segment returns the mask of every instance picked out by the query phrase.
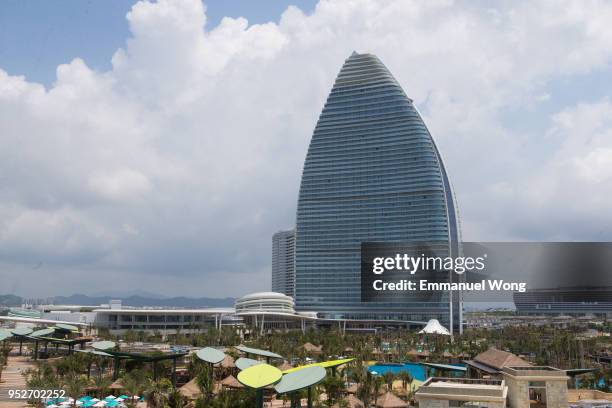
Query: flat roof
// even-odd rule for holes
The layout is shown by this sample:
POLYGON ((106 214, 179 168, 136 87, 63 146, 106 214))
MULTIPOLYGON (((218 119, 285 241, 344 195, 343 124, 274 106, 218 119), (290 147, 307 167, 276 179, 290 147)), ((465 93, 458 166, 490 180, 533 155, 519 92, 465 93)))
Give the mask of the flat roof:
POLYGON ((204 314, 232 314, 236 312, 233 308, 213 308, 191 309, 127 309, 123 308, 121 309, 93 309, 94 312, 102 314, 204 314))
POLYGON ((432 377, 420 386, 415 395, 417 400, 424 399, 466 400, 471 401, 505 401, 508 389, 504 380, 496 379, 477 379, 455 378, 446 378, 432 377))

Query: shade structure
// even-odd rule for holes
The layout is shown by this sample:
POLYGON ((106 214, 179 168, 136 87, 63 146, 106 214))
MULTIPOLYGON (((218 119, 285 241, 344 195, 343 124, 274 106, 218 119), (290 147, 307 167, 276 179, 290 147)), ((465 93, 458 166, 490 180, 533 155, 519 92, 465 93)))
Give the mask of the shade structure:
POLYGON ((239 382, 234 376, 230 375, 223 379, 220 383, 221 385, 225 387, 232 388, 244 388, 244 385, 239 382))
POLYGON ((430 319, 425 327, 420 331, 419 330, 419 334, 431 334, 450 335, 450 331, 440 324, 440 322, 436 319, 430 319))
MULTIPOLYGON (((346 397, 346 402, 348 403, 348 407, 351 408, 365 408, 365 404, 360 400, 358 398, 351 394, 346 397)), ((331 407, 333 408, 339 408, 339 404, 336 404, 331 407)))
POLYGON ((55 329, 51 328, 46 328, 44 329, 38 330, 31 333, 30 336, 33 337, 43 337, 48 336, 54 333, 55 331, 55 329))
POLYGON ((185 397, 189 399, 194 400, 201 396, 203 394, 202 393, 197 383, 197 379, 195 378, 194 378, 181 387, 179 388, 179 392, 185 397))
POLYGON ((376 408, 404 408, 408 407, 408 403, 402 400, 390 392, 386 392, 383 396, 378 398, 376 404, 376 408))
POLYGON ((55 327, 65 331, 77 331, 79 330, 78 327, 77 327, 73 325, 61 323, 57 323, 55 327))
POLYGON ((215 364, 219 363, 224 360, 225 354, 218 350, 211 347, 206 347, 201 349, 196 352, 196 356, 200 359, 210 364, 215 364))
POLYGON ((257 389, 261 389, 264 387, 277 383, 282 377, 282 372, 276 367, 266 364, 261 364, 249 367, 241 371, 238 375, 238 381, 242 384, 250 388, 257 389))
POLYGON ((244 346, 240 345, 235 347, 236 349, 245 353, 250 354, 256 355, 268 358, 272 358, 283 359, 283 357, 278 354, 265 350, 258 349, 244 346))
POLYGON ((276 384, 274 388, 280 394, 292 392, 310 387, 318 383, 324 379, 326 375, 326 369, 320 366, 312 366, 284 375, 279 383, 276 384))
POLYGON ((260 364, 264 364, 264 362, 252 359, 246 358, 239 358, 239 359, 235 361, 235 366, 240 370, 244 370, 252 366, 258 365, 260 364))
POLYGON ((30 335, 33 331, 31 328, 27 327, 19 327, 12 330, 11 333, 16 336, 25 336, 30 335))
POLYGON ((315 363, 296 367, 283 371, 284 374, 287 374, 301 370, 311 367, 315 367, 316 366, 324 368, 333 368, 350 362, 355 360, 353 357, 348 359, 344 359, 327 361, 323 362, 315 363))
POLYGON ((226 354, 222 362, 221 363, 221 367, 226 368, 232 368, 236 367, 234 359, 230 356, 226 354))
POLYGON ((7 339, 11 337, 12 337, 12 333, 7 330, 1 329, 0 330, 0 341, 2 341, 7 339))
POLYGON ((111 341, 100 341, 92 343, 92 347, 95 349, 100 350, 108 350, 112 349, 116 347, 116 343, 111 341))
POLYGON ((306 343, 302 345, 302 347, 305 351, 311 353, 320 354, 322 351, 322 346, 317 346, 309 342, 306 343))
POLYGON ((107 357, 112 357, 112 355, 108 353, 102 351, 96 350, 87 349, 85 350, 75 349, 74 352, 84 353, 102 356, 107 357))
POLYGON ((445 371, 455 371, 466 372, 468 367, 462 366, 446 364, 432 363, 423 362, 421 364, 426 366, 445 371))

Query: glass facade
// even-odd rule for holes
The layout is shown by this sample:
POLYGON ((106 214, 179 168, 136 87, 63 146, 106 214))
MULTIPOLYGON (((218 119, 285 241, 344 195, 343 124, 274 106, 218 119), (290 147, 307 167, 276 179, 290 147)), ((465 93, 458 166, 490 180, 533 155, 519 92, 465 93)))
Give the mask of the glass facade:
MULTIPOLYGON (((451 302, 448 296, 435 303, 412 303, 408 295, 399 303, 361 303, 360 298, 360 247, 362 242, 432 242, 454 255, 459 249, 459 231, 453 194, 438 151, 430 134, 419 114, 396 80, 375 55, 353 53, 345 62, 329 95, 314 131, 304 165, 298 202, 295 249, 296 309, 315 311, 326 318, 391 319, 421 321, 436 318, 448 327, 451 319, 451 302)), ((453 325, 458 328, 458 308, 454 306, 453 325)))
POLYGON ((295 279, 294 266, 295 244, 295 230, 281 231, 273 235, 272 242, 272 278, 271 287, 273 292, 281 293, 293 297, 295 296, 295 279))

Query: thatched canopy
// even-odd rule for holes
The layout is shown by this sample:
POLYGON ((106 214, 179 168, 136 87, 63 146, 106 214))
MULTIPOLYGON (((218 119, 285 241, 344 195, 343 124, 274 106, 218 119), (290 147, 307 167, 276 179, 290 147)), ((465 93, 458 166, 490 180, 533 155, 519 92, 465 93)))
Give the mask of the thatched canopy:
POLYGON ((306 352, 313 353, 321 353, 322 351, 322 346, 317 346, 309 342, 306 343, 302 345, 302 347, 306 352))
POLYGON ((118 379, 112 383, 108 388, 111 390, 118 389, 123 389, 124 387, 122 379, 118 379))
POLYGON ((220 383, 223 387, 234 388, 244 388, 244 384, 243 386, 234 376, 230 375, 223 379, 220 383))
POLYGON ((382 396, 378 398, 376 405, 377 408, 404 408, 408 407, 408 403, 402 400, 391 392, 387 392, 382 396))
POLYGON ((222 368, 236 368, 234 360, 231 356, 227 355, 226 354, 223 360, 222 360, 220 364, 222 368))
MULTIPOLYGON (((345 399, 348 403, 349 408, 365 408, 365 406, 363 402, 353 395, 351 394, 345 399)), ((335 404, 331 407, 334 408, 338 408, 340 404, 335 404)))
POLYGON ((185 398, 189 399, 194 400, 198 398, 202 395, 201 391, 197 383, 196 378, 194 378, 181 387, 180 386, 179 391, 185 398))

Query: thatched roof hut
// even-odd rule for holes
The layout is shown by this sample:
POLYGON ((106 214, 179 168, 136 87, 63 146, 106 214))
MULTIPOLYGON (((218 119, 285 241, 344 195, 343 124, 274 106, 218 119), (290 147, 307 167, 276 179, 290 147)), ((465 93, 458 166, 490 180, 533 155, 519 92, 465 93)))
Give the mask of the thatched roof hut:
POLYGON ((376 406, 378 408, 404 408, 408 407, 408 403, 402 400, 391 392, 387 392, 382 396, 377 399, 376 406))
POLYGON ((111 390, 116 390, 123 389, 124 387, 122 379, 118 379, 112 383, 108 388, 111 390))
POLYGON ((224 359, 222 360, 220 364, 222 368, 236 368, 234 359, 230 356, 229 355, 225 355, 224 359))
MULTIPOLYGON (((349 408, 365 408, 365 406, 363 402, 353 395, 351 394, 345 399, 348 403, 349 408)), ((334 408, 338 408, 340 404, 335 404, 331 407, 334 408)))
POLYGON ((244 384, 243 386, 234 376, 230 375, 223 379, 220 383, 220 385, 224 387, 231 388, 244 388, 244 384))
POLYGON ((306 352, 311 353, 315 353, 317 354, 322 352, 322 346, 317 346, 309 342, 306 343, 302 345, 302 347, 306 352))
POLYGON ((202 393, 195 377, 177 390, 187 399, 194 400, 200 397, 202 393))

